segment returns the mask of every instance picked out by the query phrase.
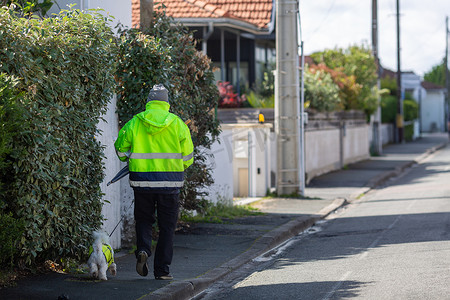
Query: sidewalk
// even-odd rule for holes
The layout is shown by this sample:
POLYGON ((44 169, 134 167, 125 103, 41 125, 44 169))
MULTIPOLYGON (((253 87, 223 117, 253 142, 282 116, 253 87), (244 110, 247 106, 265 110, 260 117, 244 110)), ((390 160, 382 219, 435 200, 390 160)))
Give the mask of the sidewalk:
MULTIPOLYGON (((252 204, 267 214, 259 216, 246 217, 230 221, 230 224, 195 224, 177 232, 175 238, 174 257, 171 270, 175 280, 171 282, 154 280, 151 271, 148 277, 140 277, 135 270, 135 256, 124 251, 118 253, 115 258, 118 267, 117 276, 109 276, 107 282, 93 281, 86 275, 74 275, 51 273, 28 278, 18 282, 16 287, 0 290, 0 299, 55 299, 64 294, 70 299, 188 299, 197 294, 222 277, 289 238, 304 230, 339 207, 387 181, 390 178, 397 175, 438 149, 446 146, 448 142, 448 134, 424 135, 420 140, 409 143, 397 145, 390 145, 384 148, 382 156, 353 164, 344 170, 335 171, 313 179, 304 191, 308 200, 274 198, 270 199, 262 199, 252 204)), ((149 258, 149 265, 152 266, 152 258, 149 258)))

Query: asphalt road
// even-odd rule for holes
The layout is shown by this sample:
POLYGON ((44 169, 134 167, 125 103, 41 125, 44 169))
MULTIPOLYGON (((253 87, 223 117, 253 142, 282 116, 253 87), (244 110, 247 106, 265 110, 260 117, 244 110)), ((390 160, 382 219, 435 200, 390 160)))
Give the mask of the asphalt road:
POLYGON ((400 176, 388 182, 385 186, 372 191, 356 202, 349 205, 319 224, 300 234, 271 252, 256 259, 193 299, 344 299, 348 298, 371 299, 450 299, 450 145, 429 157, 400 176))

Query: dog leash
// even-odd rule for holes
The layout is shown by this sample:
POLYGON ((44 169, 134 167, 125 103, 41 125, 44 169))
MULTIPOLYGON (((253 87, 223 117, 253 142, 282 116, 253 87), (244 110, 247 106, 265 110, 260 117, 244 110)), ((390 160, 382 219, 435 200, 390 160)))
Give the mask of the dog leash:
POLYGON ((120 223, 121 223, 125 216, 125 212, 129 209, 131 208, 131 207, 134 203, 134 198, 131 204, 128 208, 128 209, 125 210, 123 215, 122 217, 114 228, 112 232, 109 235, 110 238, 114 232, 120 223))

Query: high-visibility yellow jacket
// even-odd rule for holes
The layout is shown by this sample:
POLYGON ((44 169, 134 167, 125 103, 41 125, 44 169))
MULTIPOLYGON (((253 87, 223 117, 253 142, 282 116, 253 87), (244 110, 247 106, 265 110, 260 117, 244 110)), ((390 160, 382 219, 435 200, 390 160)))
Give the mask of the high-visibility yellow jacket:
MULTIPOLYGON (((112 248, 109 244, 102 244, 102 251, 108 265, 108 268, 113 262, 114 264, 114 252, 112 248)), ((91 255, 93 251, 93 247, 91 246, 90 245, 89 252, 89 256, 91 255)))
POLYGON ((119 132, 118 138, 114 144, 118 156, 121 161, 125 161, 129 160, 130 184, 133 188, 139 189, 150 190, 154 192, 169 193, 178 193, 184 182, 184 170, 190 166, 193 162, 193 145, 189 129, 185 123, 177 116, 169 112, 170 105, 163 101, 153 100, 146 103, 146 110, 136 115, 128 122, 123 127, 119 132))

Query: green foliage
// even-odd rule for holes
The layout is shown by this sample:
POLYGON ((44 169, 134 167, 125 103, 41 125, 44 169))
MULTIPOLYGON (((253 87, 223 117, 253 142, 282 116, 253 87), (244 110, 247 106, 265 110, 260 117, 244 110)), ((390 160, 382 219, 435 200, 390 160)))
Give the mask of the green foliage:
POLYGON ((335 70, 340 70, 348 76, 355 76, 356 84, 360 85, 361 89, 358 95, 356 103, 352 104, 352 108, 360 109, 365 111, 367 115, 371 115, 376 109, 378 105, 378 92, 376 86, 377 81, 376 64, 371 51, 367 46, 351 46, 347 49, 337 48, 333 50, 326 50, 322 52, 318 52, 311 55, 316 64, 323 63, 328 67, 335 70))
POLYGON ((260 94, 256 94, 254 91, 250 91, 250 93, 246 95, 246 98, 251 106, 255 108, 274 108, 274 101, 275 103, 274 95, 269 96, 265 97, 260 94))
POLYGON ((316 110, 320 112, 328 112, 340 109, 341 107, 341 101, 339 97, 339 88, 334 82, 330 74, 322 70, 317 70, 311 71, 308 67, 304 73, 305 101, 305 105, 316 110))
POLYGON ((6 266, 12 267, 15 259, 19 251, 19 242, 23 234, 24 228, 24 224, 23 220, 14 218, 12 213, 5 214, 0 210, 0 264, 3 266, 8 265, 6 266))
POLYGON ((388 76, 380 79, 380 85, 381 89, 385 89, 389 91, 389 94, 395 96, 397 92, 397 80, 393 78, 388 76))
MULTIPOLYGON (((381 101, 382 115, 382 123, 393 123, 396 121, 397 109, 397 96, 388 95, 383 97, 381 101)), ((403 109, 404 121, 412 121, 417 119, 419 111, 418 105, 416 101, 409 99, 405 99, 403 102, 403 109)))
POLYGON ((263 213, 252 207, 248 205, 231 205, 220 202, 214 204, 209 202, 204 208, 202 214, 193 215, 186 211, 182 211, 181 220, 186 222, 197 223, 223 223, 224 219, 233 219, 246 216, 262 215, 263 213))
POLYGON ((274 108, 274 84, 275 80, 273 71, 276 65, 272 64, 268 67, 264 66, 263 71, 263 80, 258 80, 255 84, 252 89, 249 93, 245 95, 250 105, 255 108, 274 108))
POLYGON ((188 209, 197 209, 199 199, 206 195, 204 187, 213 183, 210 167, 206 163, 206 155, 201 149, 209 149, 219 133, 219 122, 215 117, 214 110, 217 106, 219 96, 209 58, 201 52, 196 50, 194 40, 185 27, 171 25, 170 20, 165 14, 154 11, 154 24, 142 32, 136 29, 120 29, 118 69, 116 76, 119 83, 118 93, 118 109, 119 119, 122 126, 136 114, 144 109, 148 93, 153 85, 160 83, 164 84, 169 91, 169 96, 171 111, 186 121, 191 120, 190 128, 194 146, 194 164, 186 170, 186 181, 181 196, 183 206, 188 209))
POLYGON ((396 119, 397 109, 397 97, 395 96, 390 95, 382 97, 381 102, 381 109, 382 123, 394 123, 396 119))
POLYGON ((445 86, 445 59, 443 59, 442 63, 438 65, 433 66, 431 70, 424 74, 424 80, 441 86, 445 86))
POLYGON ((41 2, 38 0, 0 0, 0 6, 9 6, 14 3, 15 7, 15 11, 22 15, 27 17, 31 17, 36 14, 41 17, 46 16, 48 11, 54 4, 52 0, 44 0, 41 2))
POLYGON ((0 71, 20 78, 17 88, 26 92, 31 101, 26 106, 26 123, 30 124, 28 128, 23 128, 14 140, 14 147, 9 155, 12 162, 11 180, 5 188, 7 193, 6 206, 2 208, 5 212, 11 212, 24 221, 25 231, 19 240, 18 249, 24 262, 29 265, 48 259, 56 260, 66 257, 80 259, 85 253, 91 231, 101 226, 101 195, 100 184, 104 177, 102 164, 103 154, 102 145, 94 138, 98 134, 97 124, 112 94, 114 83, 115 51, 112 31, 107 24, 109 20, 97 12, 82 13, 78 10, 63 11, 52 19, 22 19, 13 11, 3 7, 0 11, 0 71))
POLYGON ((0 73, 0 127, 1 131, 0 140, 0 209, 5 205, 4 200, 6 196, 5 191, 2 187, 6 182, 11 166, 11 160, 8 159, 13 149, 14 140, 20 130, 26 127, 24 120, 25 111, 22 102, 23 98, 20 92, 15 88, 18 83, 17 79, 8 76, 4 73, 0 73))
POLYGON ((407 121, 412 121, 418 119, 419 111, 419 107, 417 102, 413 100, 409 99, 405 99, 403 102, 403 106, 404 120, 407 121))

